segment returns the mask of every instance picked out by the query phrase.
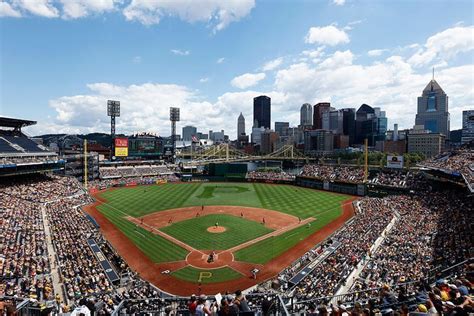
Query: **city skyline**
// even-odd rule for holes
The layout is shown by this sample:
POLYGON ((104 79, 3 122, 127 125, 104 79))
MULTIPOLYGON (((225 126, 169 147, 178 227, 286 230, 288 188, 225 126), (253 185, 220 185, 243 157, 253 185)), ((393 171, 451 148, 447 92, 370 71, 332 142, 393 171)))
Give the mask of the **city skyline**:
POLYGON ((271 127, 278 121, 289 121, 291 126, 298 126, 300 119, 300 106, 305 103, 330 102, 335 109, 356 108, 365 103, 386 112, 389 127, 398 122, 400 130, 413 127, 417 110, 417 98, 432 76, 432 66, 437 81, 449 97, 452 130, 462 128, 462 110, 472 109, 474 102, 474 76, 472 3, 458 0, 455 6, 444 3, 403 3, 355 1, 348 0, 339 5, 333 2, 280 2, 275 7, 267 2, 242 1, 233 7, 217 2, 201 10, 192 4, 181 7, 156 8, 148 12, 126 1, 102 8, 84 6, 80 10, 46 1, 38 1, 44 7, 24 6, 19 2, 5 1, 0 7, 2 81, 1 85, 0 115, 37 120, 39 125, 27 130, 32 135, 56 132, 71 133, 108 132, 110 123, 105 110, 107 98, 121 100, 122 116, 117 119, 117 133, 129 133, 147 131, 166 136, 170 134, 170 125, 167 119, 169 106, 181 107, 182 119, 177 129, 190 124, 203 131, 225 129, 227 135, 236 135, 236 119, 241 111, 251 127, 253 98, 260 95, 268 95, 272 100, 271 127), (416 17, 420 8, 433 18, 418 24, 416 17), (232 13, 230 17, 219 14, 223 8, 232 13), (292 12, 292 20, 287 20, 288 10, 292 12), (287 23, 268 24, 273 20, 287 23), (265 16, 271 9, 272 17, 265 16))

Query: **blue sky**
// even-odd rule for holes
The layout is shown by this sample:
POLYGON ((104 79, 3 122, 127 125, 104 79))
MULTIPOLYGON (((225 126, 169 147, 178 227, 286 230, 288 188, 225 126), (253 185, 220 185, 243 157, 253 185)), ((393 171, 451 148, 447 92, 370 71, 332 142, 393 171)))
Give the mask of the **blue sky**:
POLYGON ((364 102, 387 111, 390 125, 398 122, 402 128, 412 127, 416 110, 416 98, 430 79, 432 66, 436 66, 436 78, 450 98, 451 125, 453 130, 461 127, 461 111, 474 108, 474 9, 472 1, 358 1, 354 0, 300 1, 241 1, 83 0, 70 1, 64 0, 0 0, 0 115, 38 120, 38 124, 29 133, 109 131, 105 108, 107 99, 117 99, 122 101, 122 117, 117 120, 119 132, 149 131, 164 135, 169 135, 168 106, 181 106, 182 118, 178 128, 190 123, 203 131, 224 129, 233 138, 235 134, 238 113, 243 112, 250 132, 253 97, 264 93, 272 97, 272 121, 290 121, 292 125, 298 125, 300 104, 330 101, 335 108, 351 107, 358 108, 364 102))

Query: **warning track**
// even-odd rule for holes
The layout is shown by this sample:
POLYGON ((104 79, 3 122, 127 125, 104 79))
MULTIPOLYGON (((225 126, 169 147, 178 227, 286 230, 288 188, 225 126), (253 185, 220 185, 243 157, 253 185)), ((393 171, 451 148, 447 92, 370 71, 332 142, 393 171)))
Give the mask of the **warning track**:
POLYGON ((238 216, 243 212, 246 219, 260 222, 265 216, 265 225, 276 230, 271 233, 216 254, 214 262, 208 264, 206 260, 211 250, 197 250, 183 243, 164 233, 162 236, 180 245, 186 245, 185 249, 190 251, 185 260, 157 264, 153 262, 140 250, 116 227, 101 213, 96 209, 102 202, 97 193, 93 194, 98 201, 93 204, 84 207, 85 211, 95 218, 103 234, 134 271, 138 272, 141 277, 169 293, 186 296, 195 293, 215 294, 219 292, 232 291, 239 289, 245 289, 275 276, 295 260, 334 232, 353 216, 354 212, 352 202, 355 198, 343 202, 342 209, 343 214, 287 251, 263 265, 244 262, 234 260, 233 252, 248 246, 272 235, 278 235, 301 225, 305 225, 309 219, 300 222, 297 217, 283 213, 266 209, 229 206, 205 206, 203 211, 200 207, 191 207, 162 211, 147 215, 139 219, 133 218, 134 222, 156 233, 160 227, 167 226, 171 214, 175 223, 186 219, 195 218, 198 212, 202 215, 221 213, 238 216), (227 266, 241 273, 243 277, 238 279, 219 283, 198 284, 178 279, 168 274, 160 273, 166 270, 175 271, 189 265, 209 270, 227 266), (257 267, 260 271, 256 280, 252 278, 250 271, 257 267))

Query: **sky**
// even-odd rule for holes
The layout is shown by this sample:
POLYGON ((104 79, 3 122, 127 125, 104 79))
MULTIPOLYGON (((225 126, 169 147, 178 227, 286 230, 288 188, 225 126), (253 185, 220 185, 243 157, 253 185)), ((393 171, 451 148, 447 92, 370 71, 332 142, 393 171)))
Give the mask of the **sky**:
POLYGON ((431 79, 434 66, 436 80, 448 95, 452 130, 462 128, 462 110, 474 109, 474 1, 452 1, 319 0, 224 0, 0 0, 0 116, 37 120, 38 124, 25 130, 28 134, 110 132, 110 120, 106 112, 107 99, 121 100, 121 115, 117 120, 117 133, 150 132, 165 136, 170 135, 169 106, 181 107, 181 120, 178 124, 178 134, 184 125, 193 125, 203 132, 223 129, 232 138, 236 138, 237 118, 241 111, 246 119, 246 132, 251 133, 253 97, 264 94, 272 98, 272 121, 288 121, 293 126, 299 125, 299 109, 303 103, 331 102, 334 108, 358 108, 363 102, 386 111, 390 128, 397 122, 400 128, 411 128, 414 124, 418 96, 431 79))

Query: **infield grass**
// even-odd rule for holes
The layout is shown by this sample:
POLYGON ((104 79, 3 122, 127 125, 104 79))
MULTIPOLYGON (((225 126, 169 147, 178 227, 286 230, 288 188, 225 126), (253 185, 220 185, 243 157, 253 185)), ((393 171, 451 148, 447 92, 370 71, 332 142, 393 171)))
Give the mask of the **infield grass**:
POLYGON ((277 236, 271 237, 239 250, 234 253, 234 260, 252 262, 250 263, 264 264, 272 259, 277 257, 325 226, 342 214, 342 209, 324 213, 317 216, 316 220, 314 220, 308 225, 301 226, 277 236))
POLYGON ((196 249, 203 250, 223 250, 228 249, 271 232, 272 230, 257 222, 230 215, 220 214, 212 214, 178 222, 166 227, 162 227, 160 230, 173 237, 191 246, 196 249), (209 227, 213 228, 216 222, 227 230, 222 233, 213 233, 206 231, 209 227))
POLYGON ((205 270, 196 268, 191 266, 187 266, 171 273, 171 275, 179 279, 195 283, 197 283, 200 281, 204 284, 222 282, 228 281, 241 278, 242 274, 229 267, 224 267, 222 268, 205 270))
MULTIPOLYGON (((136 226, 125 218, 125 215, 138 217, 159 211, 183 207, 207 205, 227 205, 257 207, 278 211, 299 217, 303 219, 310 217, 316 218, 309 227, 305 226, 294 229, 278 236, 266 239, 242 249, 233 254, 237 260, 263 264, 283 253, 332 221, 342 214, 342 202, 350 198, 350 196, 323 191, 319 191, 288 185, 276 185, 257 183, 169 183, 169 184, 112 189, 100 194, 107 201, 97 208, 148 256, 155 262, 177 261, 185 258, 187 251, 179 246, 159 236, 154 235, 136 226), (142 238, 142 234, 150 237, 142 238)), ((211 234, 205 230, 216 223, 214 218, 204 216, 199 220, 191 220, 175 223, 161 230, 197 249, 214 250, 227 249, 267 233, 267 228, 255 222, 241 222, 242 218, 227 216, 217 220, 221 226, 225 226, 229 230, 221 234, 211 234)), ((184 274, 187 270, 180 272, 184 274)))

